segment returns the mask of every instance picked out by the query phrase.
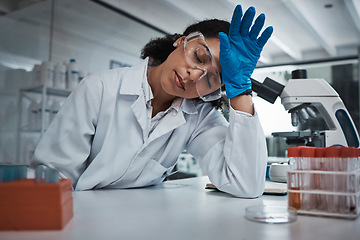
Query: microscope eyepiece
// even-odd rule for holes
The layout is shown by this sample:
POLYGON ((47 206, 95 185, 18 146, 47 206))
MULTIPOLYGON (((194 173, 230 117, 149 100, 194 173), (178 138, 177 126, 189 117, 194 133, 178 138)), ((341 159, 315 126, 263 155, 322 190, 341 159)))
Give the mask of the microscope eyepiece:
POLYGON ((267 77, 266 78, 263 83, 261 83, 251 78, 252 88, 252 90, 258 94, 258 96, 269 102, 273 104, 278 96, 280 96, 281 93, 284 87, 285 86, 267 77))
POLYGON ((307 79, 307 71, 304 69, 299 69, 292 71, 292 79, 307 79))

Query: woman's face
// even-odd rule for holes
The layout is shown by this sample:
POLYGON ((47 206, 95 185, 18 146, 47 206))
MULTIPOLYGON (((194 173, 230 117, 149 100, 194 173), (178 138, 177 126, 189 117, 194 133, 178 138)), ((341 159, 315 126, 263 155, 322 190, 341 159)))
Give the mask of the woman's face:
MULTIPOLYGON (((178 45, 176 49, 169 55, 167 59, 162 65, 162 70, 160 80, 163 91, 167 94, 176 97, 189 98, 195 98, 200 97, 196 88, 196 82, 199 78, 205 71, 195 68, 189 61, 190 54, 185 54, 184 43, 185 37, 180 37, 176 42, 178 45)), ((219 39, 215 38, 206 39, 207 46, 209 47, 212 57, 215 61, 214 62, 218 69, 220 74, 221 71, 219 59, 220 45, 219 39)), ((202 56, 195 56, 198 57, 202 56)))

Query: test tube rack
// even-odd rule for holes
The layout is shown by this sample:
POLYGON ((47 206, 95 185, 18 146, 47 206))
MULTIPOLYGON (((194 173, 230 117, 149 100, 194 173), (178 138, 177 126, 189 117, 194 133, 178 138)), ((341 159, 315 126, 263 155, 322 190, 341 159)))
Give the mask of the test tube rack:
POLYGON ((360 166, 359 149, 348 147, 328 147, 324 148, 308 147, 300 146, 302 147, 288 147, 288 153, 290 169, 287 174, 288 194, 288 206, 296 209, 299 214, 347 218, 354 219, 358 217, 360 212, 360 166))
POLYGON ((72 187, 70 179, 60 179, 59 183, 35 183, 35 179, 25 179, 8 182, 4 182, 0 183, 0 230, 59 230, 63 229, 73 216, 73 208, 72 187))

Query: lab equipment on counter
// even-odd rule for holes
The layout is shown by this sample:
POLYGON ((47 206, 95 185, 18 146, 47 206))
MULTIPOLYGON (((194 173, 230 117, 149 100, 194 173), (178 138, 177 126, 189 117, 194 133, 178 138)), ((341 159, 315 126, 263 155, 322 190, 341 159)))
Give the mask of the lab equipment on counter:
POLYGON ((288 147, 288 153, 290 169, 288 172, 288 206, 296 209, 299 214, 306 214, 324 216, 330 216, 348 218, 357 218, 360 212, 360 150, 352 147, 329 147, 323 148, 301 146, 297 147, 288 147))
POLYGON ((286 138, 289 145, 304 145, 318 147, 326 147, 336 145, 352 147, 359 147, 359 136, 352 119, 345 106, 338 94, 324 79, 306 79, 306 70, 296 70, 292 72, 292 77, 285 86, 267 78, 261 83, 252 78, 252 90, 258 94, 258 96, 274 104, 277 97, 280 96, 281 102, 286 110, 292 115, 292 125, 297 126, 303 124, 315 117, 323 121, 325 126, 320 129, 313 129, 313 127, 302 130, 290 132, 279 132, 271 134, 275 137, 281 137, 286 138))
POLYGON ((289 169, 289 164, 285 163, 272 163, 269 168, 269 177, 271 181, 287 183, 287 172, 289 169))
POLYGON ((251 206, 246 208, 245 218, 252 221, 264 223, 288 223, 296 221, 297 217, 297 214, 295 209, 289 207, 283 206, 258 205, 254 205, 256 206, 251 206))
POLYGON ((26 165, 0 165, 0 183, 5 182, 9 182, 11 181, 25 179, 27 176, 27 172, 28 166, 26 165))
MULTIPOLYGON (((70 179, 59 179, 59 175, 56 170, 41 166, 36 167, 36 179, 25 179, 26 175, 21 180, 15 179, 9 181, 0 183, 0 230, 58 230, 63 229, 73 216, 73 209, 72 186, 70 179)), ((0 170, 3 169, 1 165, 0 170)), ((26 170, 27 173, 27 165, 26 170)))

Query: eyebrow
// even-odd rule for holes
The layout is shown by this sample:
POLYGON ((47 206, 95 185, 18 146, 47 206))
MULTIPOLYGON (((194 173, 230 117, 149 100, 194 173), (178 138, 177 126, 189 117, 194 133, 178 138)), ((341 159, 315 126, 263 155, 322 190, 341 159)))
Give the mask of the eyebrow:
POLYGON ((203 46, 204 46, 210 57, 210 60, 214 59, 213 58, 213 57, 210 50, 207 45, 206 45, 202 43, 199 44, 203 46))

